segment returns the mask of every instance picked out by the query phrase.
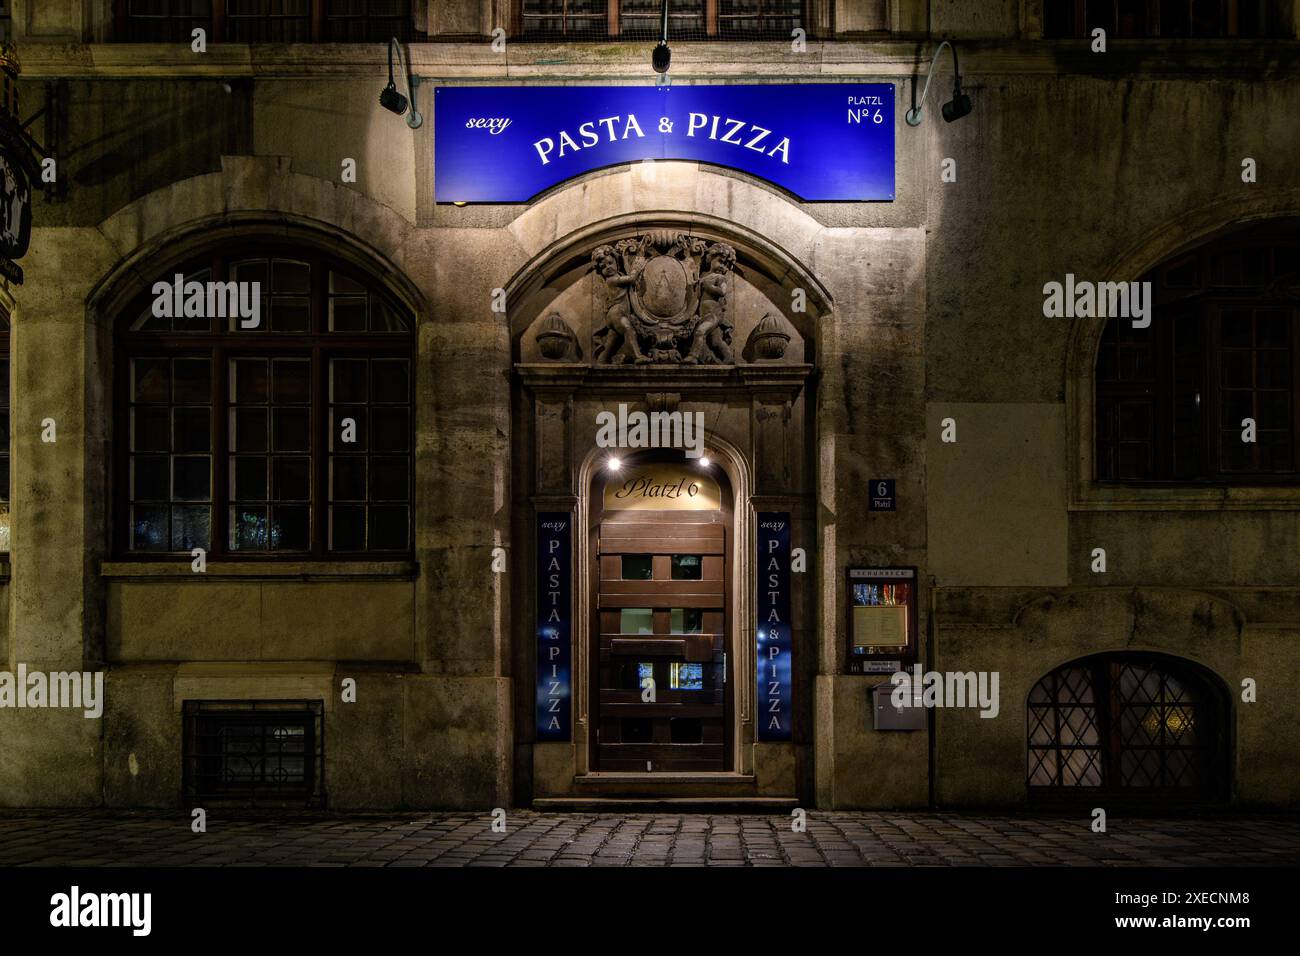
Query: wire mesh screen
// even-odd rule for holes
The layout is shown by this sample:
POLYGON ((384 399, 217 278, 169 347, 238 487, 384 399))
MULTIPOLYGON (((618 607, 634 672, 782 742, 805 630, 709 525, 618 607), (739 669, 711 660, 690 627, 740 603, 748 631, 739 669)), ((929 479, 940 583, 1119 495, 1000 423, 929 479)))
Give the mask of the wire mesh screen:
MULTIPOLYGON (((659 36, 661 21, 661 0, 523 0, 519 39, 583 41, 655 39, 659 36)), ((761 39, 786 38, 796 28, 806 28, 804 17, 804 0, 669 0, 669 40, 761 39)))

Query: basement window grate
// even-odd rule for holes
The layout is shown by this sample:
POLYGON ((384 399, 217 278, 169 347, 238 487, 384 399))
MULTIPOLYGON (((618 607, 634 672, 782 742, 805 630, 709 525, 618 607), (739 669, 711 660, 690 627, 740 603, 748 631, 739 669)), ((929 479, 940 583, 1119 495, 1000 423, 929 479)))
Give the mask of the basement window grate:
POLYGON ((324 807, 323 701, 188 701, 184 702, 183 783, 186 802, 193 807, 208 802, 263 807, 324 807))

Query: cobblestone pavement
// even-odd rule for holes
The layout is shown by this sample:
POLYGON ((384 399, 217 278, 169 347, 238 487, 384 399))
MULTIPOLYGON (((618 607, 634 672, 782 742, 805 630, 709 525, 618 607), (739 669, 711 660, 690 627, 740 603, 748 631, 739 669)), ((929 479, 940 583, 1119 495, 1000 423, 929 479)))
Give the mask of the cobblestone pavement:
POLYGON ((511 810, 505 833, 493 833, 489 814, 450 813, 336 817, 315 816, 222 818, 217 812, 209 813, 207 834, 193 834, 189 817, 79 811, 7 811, 0 813, 0 866, 175 866, 518 866, 522 867, 653 866, 1099 866, 1300 865, 1300 817, 1256 816, 1168 820, 1110 818, 1107 834, 1091 833, 1088 818, 911 812, 809 812, 806 832, 792 832, 790 816, 656 813, 544 813, 511 810))

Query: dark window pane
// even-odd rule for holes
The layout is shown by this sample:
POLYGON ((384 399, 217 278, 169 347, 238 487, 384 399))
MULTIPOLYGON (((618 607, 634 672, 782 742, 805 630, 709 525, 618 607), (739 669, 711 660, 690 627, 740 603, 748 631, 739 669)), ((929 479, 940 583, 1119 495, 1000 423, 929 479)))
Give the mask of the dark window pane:
POLYGON ((277 296, 272 298, 271 309, 271 329, 278 332, 305 332, 310 330, 310 309, 309 300, 304 297, 285 297, 277 296))
POLYGON ((371 460, 370 483, 370 499, 377 501, 405 501, 408 497, 408 458, 375 458, 371 460))
POLYGON ((408 508, 404 506, 370 507, 369 516, 369 551, 399 551, 409 548, 408 525, 408 508))
POLYGON ((1262 388, 1289 388, 1290 382, 1290 365, 1292 357, 1289 350, 1269 350, 1256 351, 1257 372, 1258 380, 1256 384, 1262 388))
POLYGON ((173 482, 172 495, 175 500, 206 500, 210 498, 210 459, 206 456, 187 457, 177 456, 172 459, 173 465, 173 482))
POLYGON ((330 330, 335 331, 366 331, 366 297, 330 297, 330 330))
POLYGON ((330 547, 336 551, 359 551, 364 549, 365 541, 365 506, 332 506, 331 511, 331 524, 330 547))
POLYGON ((132 550, 151 551, 163 551, 168 549, 168 510, 166 506, 135 506, 132 510, 132 550))
POLYGON ((363 359, 336 359, 331 362, 331 401, 338 403, 361 403, 367 401, 367 362, 363 359))
POLYGON ((275 458, 273 466, 273 494, 275 499, 280 501, 293 500, 305 501, 310 499, 310 458, 275 458))
POLYGON ((308 506, 280 506, 273 506, 274 524, 272 534, 272 547, 277 550, 307 550, 310 543, 310 531, 309 510, 308 506))
POLYGON ((268 274, 268 265, 265 259, 253 259, 233 263, 231 267, 231 276, 235 281, 244 282, 259 282, 263 295, 269 291, 268 274))
POLYGON ((262 408, 240 408, 233 411, 233 421, 234 433, 232 437, 232 446, 236 452, 262 452, 267 450, 267 411, 262 408))
POLYGON ((1221 321, 1221 328, 1222 346, 1227 347, 1238 347, 1249 348, 1253 343, 1251 313, 1247 311, 1233 310, 1224 312, 1221 321))
POLYGON ((132 361, 133 377, 133 385, 132 400, 137 402, 166 403, 170 397, 170 361, 165 358, 137 358, 132 361))
POLYGON ((310 267, 307 263, 288 260, 275 260, 273 264, 273 284, 272 291, 278 295, 288 293, 306 295, 310 290, 310 267))
POLYGON ((234 484, 231 497, 238 501, 265 501, 267 497, 267 459, 261 456, 237 457, 234 462, 234 484))
POLYGON ((1248 391, 1224 391, 1223 396, 1223 423, 1225 427, 1240 427, 1242 419, 1253 416, 1253 393, 1248 391))
POLYGON ((382 452, 406 452, 409 446, 410 428, 408 412, 406 408, 388 407, 371 408, 371 417, 373 429, 372 450, 382 452))
POLYGON ((356 280, 336 270, 331 270, 329 276, 329 293, 334 294, 364 294, 366 290, 364 285, 356 280))
POLYGON ((1252 445, 1241 440, 1241 430, 1223 430, 1221 437, 1222 458, 1224 470, 1231 471, 1244 471, 1251 470, 1253 466, 1252 445))
POLYGON ((1295 467, 1293 442, 1290 433, 1270 433, 1261 434, 1259 447, 1262 471, 1290 471, 1295 467))
POLYGON ((132 411, 133 425, 132 450, 166 452, 170 450, 169 439, 169 415, 166 407, 146 407, 136 407, 132 411))
POLYGON ((206 506, 200 507, 172 507, 171 550, 188 551, 196 547, 206 549, 210 548, 210 508, 206 506))
POLYGON ((259 404, 267 402, 267 359, 236 359, 231 361, 231 396, 239 404, 259 404))
POLYGON ((273 363, 273 401, 277 404, 304 404, 310 401, 310 364, 308 360, 292 359, 275 359, 273 363))
POLYGON ((673 554, 671 560, 671 577, 675 580, 700 580, 702 576, 702 556, 696 555, 673 554))
POLYGON ((407 403, 410 399, 409 362, 405 359, 376 359, 372 361, 373 379, 372 403, 407 403))
POLYGON ((645 554, 626 554, 621 556, 621 579, 626 580, 649 580, 653 578, 653 555, 645 554))
POLYGON ((273 413, 273 450, 278 452, 310 450, 309 433, 310 414, 308 409, 296 409, 274 408, 273 413))
POLYGON ((1289 429, 1291 422, 1291 407, 1293 399, 1290 392, 1276 390, 1258 391, 1258 420, 1257 424, 1260 429, 1289 429))
POLYGON ((166 501, 170 499, 169 460, 166 456, 135 456, 132 461, 132 499, 138 501, 166 501))
POLYGON ((339 501, 364 501, 366 497, 366 460, 363 456, 349 457, 334 457, 331 462, 332 476, 332 499, 339 501))
POLYGON ((1271 310, 1259 312, 1256 321, 1256 345, 1262 347, 1285 348, 1289 342, 1289 331, 1290 317, 1285 313, 1271 310))
POLYGON ((404 309, 399 308, 382 297, 371 296, 371 320, 370 327, 371 331, 384 332, 410 331, 412 325, 410 314, 404 309))
POLYGON ((173 365, 173 401, 180 403, 206 404, 211 402, 211 363, 209 359, 176 359, 173 365))
POLYGON ((206 408, 177 408, 174 412, 174 430, 172 450, 176 452, 198 452, 205 453, 211 451, 210 409, 206 408))
POLYGON ((1252 352, 1245 350, 1223 350, 1223 386, 1229 388, 1250 388, 1253 384, 1252 352))

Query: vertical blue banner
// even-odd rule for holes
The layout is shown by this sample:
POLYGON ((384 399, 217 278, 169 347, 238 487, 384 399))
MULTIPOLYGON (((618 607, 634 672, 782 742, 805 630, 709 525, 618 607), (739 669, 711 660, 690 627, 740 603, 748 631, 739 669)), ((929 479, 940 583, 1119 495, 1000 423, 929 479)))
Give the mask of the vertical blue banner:
POLYGON ((757 739, 761 741, 788 741, 792 739, 792 658, 790 544, 790 517, 788 513, 758 512, 757 517, 757 629, 756 652, 757 690, 756 705, 757 739))
POLYGON ((536 730, 539 741, 570 741, 571 735, 572 668, 571 664, 572 576, 572 518, 569 512, 542 512, 537 514, 537 647, 536 730))

